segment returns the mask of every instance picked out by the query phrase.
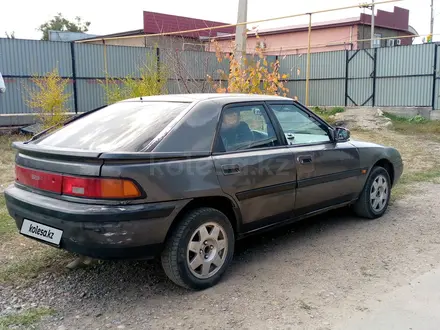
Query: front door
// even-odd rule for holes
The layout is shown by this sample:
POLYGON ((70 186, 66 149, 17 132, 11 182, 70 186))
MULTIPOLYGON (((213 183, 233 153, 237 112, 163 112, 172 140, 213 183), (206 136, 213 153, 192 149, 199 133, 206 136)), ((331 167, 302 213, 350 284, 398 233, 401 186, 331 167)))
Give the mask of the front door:
POLYGON ((241 232, 248 232, 292 217, 295 200, 296 174, 294 157, 291 151, 281 140, 267 114, 266 109, 263 103, 233 104, 224 108, 222 113, 221 126, 216 139, 216 145, 213 157, 219 181, 224 192, 234 199, 240 207, 242 219, 241 232))
POLYGON ((270 104, 270 107, 278 120, 295 158, 297 174, 297 185, 295 205, 295 216, 305 214, 334 205, 350 201, 355 198, 360 190, 361 176, 359 153, 355 147, 348 142, 334 142, 329 127, 317 119, 300 106, 294 103, 288 104, 270 104))

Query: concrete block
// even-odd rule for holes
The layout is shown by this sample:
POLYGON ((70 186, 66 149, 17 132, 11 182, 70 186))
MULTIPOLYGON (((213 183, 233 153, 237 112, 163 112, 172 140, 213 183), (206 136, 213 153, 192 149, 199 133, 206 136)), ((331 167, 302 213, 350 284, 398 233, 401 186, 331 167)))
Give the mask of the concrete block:
MULTIPOLYGON (((30 113, 26 114, 0 114, 0 127, 13 126, 26 126, 31 125, 36 123, 37 119, 37 114, 33 113, 30 113)), ((75 115, 74 114, 74 113, 64 113, 69 116, 75 115)), ((82 112, 80 112, 76 115, 82 114, 82 112)))
POLYGON ((420 115, 425 118, 428 119, 430 119, 432 111, 433 111, 432 108, 428 107, 430 108, 418 108, 419 112, 419 116, 420 115))
POLYGON ((398 116, 408 118, 414 117, 418 115, 422 116, 427 119, 430 119, 432 110, 431 107, 379 107, 381 106, 369 107, 365 106, 363 107, 349 106, 345 109, 370 109, 378 114, 378 110, 379 110, 385 113, 389 113, 398 116))
POLYGON ((433 120, 440 120, 440 110, 433 110, 431 113, 430 119, 433 120))
POLYGON ((430 108, 421 108, 395 107, 380 107, 381 110, 387 113, 389 113, 398 116, 408 118, 414 117, 418 115, 420 115, 428 119, 429 119, 431 110, 430 108))
POLYGON ((24 126, 32 124, 36 122, 36 115, 34 114, 1 114, 0 117, 0 127, 9 126, 24 126))

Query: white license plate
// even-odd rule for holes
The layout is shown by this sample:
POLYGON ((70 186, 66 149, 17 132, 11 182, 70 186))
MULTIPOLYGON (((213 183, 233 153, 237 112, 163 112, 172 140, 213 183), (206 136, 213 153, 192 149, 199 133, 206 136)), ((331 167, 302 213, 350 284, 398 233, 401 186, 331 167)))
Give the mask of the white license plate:
POLYGON ((56 229, 30 220, 24 219, 20 232, 20 233, 57 245, 59 245, 63 232, 62 230, 56 229))

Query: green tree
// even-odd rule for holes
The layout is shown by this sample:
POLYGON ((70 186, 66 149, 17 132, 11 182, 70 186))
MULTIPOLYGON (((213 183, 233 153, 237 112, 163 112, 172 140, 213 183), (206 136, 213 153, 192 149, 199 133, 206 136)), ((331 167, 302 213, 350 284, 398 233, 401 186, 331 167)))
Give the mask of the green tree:
POLYGON ((43 24, 41 24, 37 30, 42 31, 43 35, 41 40, 49 40, 49 30, 59 31, 82 32, 87 32, 91 22, 87 21, 83 22, 81 17, 75 17, 74 21, 67 20, 60 12, 56 16, 43 24))

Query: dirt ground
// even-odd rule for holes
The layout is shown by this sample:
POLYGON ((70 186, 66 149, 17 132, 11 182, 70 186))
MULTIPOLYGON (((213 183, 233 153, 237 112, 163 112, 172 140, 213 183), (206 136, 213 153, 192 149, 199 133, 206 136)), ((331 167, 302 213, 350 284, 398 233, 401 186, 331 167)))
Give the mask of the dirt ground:
POLYGON ((57 313, 40 322, 40 329, 260 329, 331 329, 358 312, 368 313, 370 304, 381 299, 382 295, 408 283, 412 279, 440 265, 440 209, 438 205, 440 185, 428 183, 411 185, 411 193, 394 203, 382 219, 375 221, 363 221, 353 217, 349 212, 336 212, 274 232, 247 240, 240 243, 232 266, 221 283, 214 288, 201 292, 190 292, 176 287, 165 278, 158 265, 141 262, 108 262, 88 268, 55 274, 47 273, 37 278, 26 288, 5 287, 0 296, 3 303, 19 297, 15 303, 35 304, 55 308, 57 313))
MULTIPOLYGON (((352 216, 349 210, 340 210, 298 223, 276 231, 246 239, 238 244, 233 263, 223 279, 216 287, 200 292, 192 292, 177 287, 168 280, 158 264, 137 261, 104 262, 71 271, 64 268, 73 256, 21 237, 16 232, 4 209, 0 211, 0 329, 16 323, 27 324, 22 328, 51 329, 311 329, 329 330, 338 328, 349 319, 360 313, 369 314, 372 306, 382 299, 383 295, 398 289, 425 273, 440 266, 440 220, 438 172, 440 161, 440 144, 420 136, 415 137, 384 131, 355 131, 353 137, 396 146, 401 150, 405 164, 405 174, 395 192, 396 197, 384 217, 374 221, 365 221, 352 216), (20 317, 26 311, 36 311, 42 315, 26 323, 20 317), (17 315, 18 321, 12 322, 10 315, 17 315)), ((4 182, 11 181, 12 176, 11 154, 4 153, 1 163, 4 182)))

